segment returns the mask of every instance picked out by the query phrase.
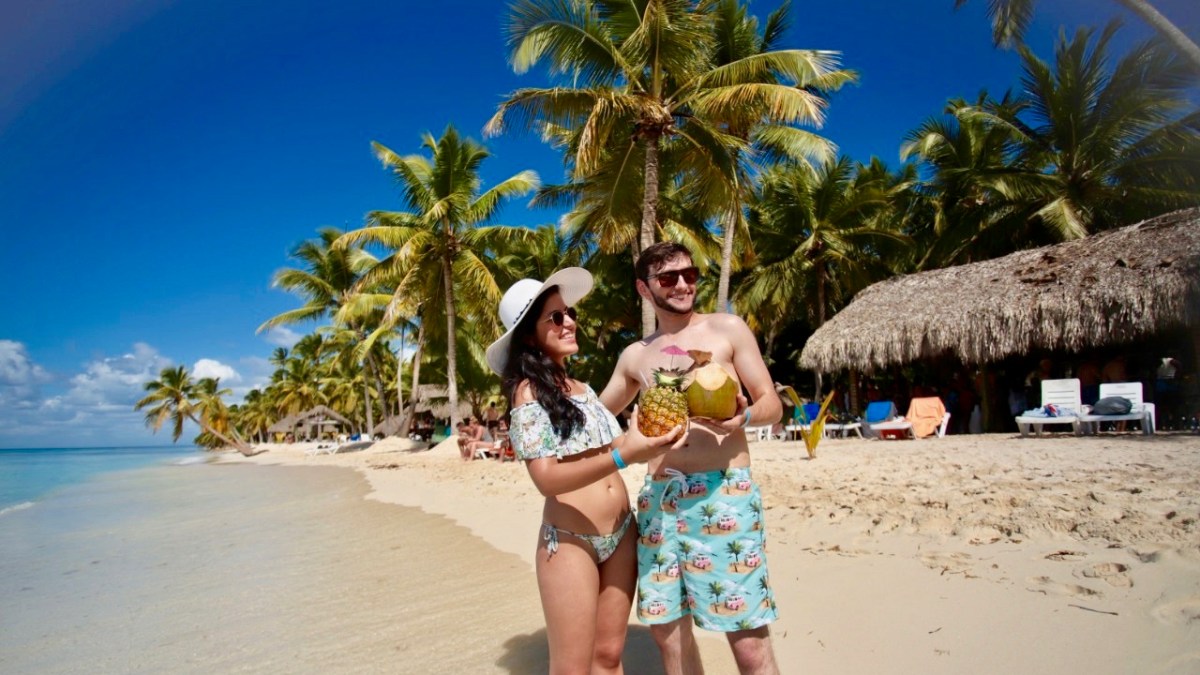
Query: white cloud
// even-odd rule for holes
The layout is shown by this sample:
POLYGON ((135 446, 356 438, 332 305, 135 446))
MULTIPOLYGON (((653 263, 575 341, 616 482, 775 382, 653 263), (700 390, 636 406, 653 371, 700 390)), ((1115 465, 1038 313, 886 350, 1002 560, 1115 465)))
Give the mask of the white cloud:
POLYGON ((132 352, 118 357, 106 357, 87 363, 84 371, 70 379, 70 388, 62 399, 69 404, 79 406, 92 406, 102 409, 124 408, 128 409, 143 396, 145 383, 158 377, 162 369, 173 364, 146 343, 135 343, 132 352))
POLYGON ((278 326, 268 330, 265 336, 266 341, 276 346, 290 348, 303 337, 302 334, 296 332, 284 326, 278 326))
POLYGON ((12 405, 26 407, 34 404, 40 396, 40 385, 47 383, 52 379, 44 369, 32 361, 24 344, 13 340, 0 340, 0 406, 12 405))
POLYGON ((98 358, 83 364, 81 371, 68 378, 53 378, 29 359, 24 344, 0 340, 0 437, 0 447, 73 447, 77 446, 140 445, 171 442, 169 436, 150 437, 145 428, 142 413, 133 410, 133 406, 144 394, 144 383, 157 377, 162 369, 172 364, 147 343, 136 343, 130 352, 119 356, 98 358), (15 383, 32 382, 28 396, 18 399, 5 396, 16 390, 15 383))
POLYGON ((227 385, 240 382, 241 378, 240 374, 232 367, 211 359, 203 358, 194 363, 192 375, 195 380, 208 377, 215 378, 219 378, 222 385, 227 385))

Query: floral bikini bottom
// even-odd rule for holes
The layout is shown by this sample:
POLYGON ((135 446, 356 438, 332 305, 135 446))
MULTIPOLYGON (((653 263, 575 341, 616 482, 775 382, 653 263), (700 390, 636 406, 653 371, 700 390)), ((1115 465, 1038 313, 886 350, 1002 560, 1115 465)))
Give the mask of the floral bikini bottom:
POLYGON ((543 538, 547 543, 547 550, 550 557, 558 550, 558 538, 560 534, 572 536, 589 544, 595 552, 599 563, 603 563, 615 552, 633 520, 633 515, 631 511, 614 533, 603 535, 581 534, 554 527, 548 523, 543 523, 543 538))

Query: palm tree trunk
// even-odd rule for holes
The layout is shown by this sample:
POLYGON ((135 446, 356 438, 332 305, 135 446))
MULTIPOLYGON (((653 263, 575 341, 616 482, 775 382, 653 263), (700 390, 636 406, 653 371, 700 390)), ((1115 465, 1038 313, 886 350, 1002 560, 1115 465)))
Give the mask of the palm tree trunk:
MULTIPOLYGON (((819 329, 825 321, 825 288, 824 265, 818 260, 815 268, 817 287, 817 317, 816 328, 819 329)), ((818 370, 815 375, 815 387, 816 391, 815 400, 819 402, 821 400, 822 386, 822 373, 818 370)))
POLYGON ((373 426, 373 418, 372 403, 370 400, 370 387, 366 378, 364 378, 364 394, 365 416, 365 423, 366 427, 365 432, 370 437, 373 426))
POLYGON ((234 434, 234 439, 220 433, 214 428, 206 424, 200 419, 193 415, 187 414, 188 418, 198 425, 202 430, 214 436, 227 445, 232 446, 245 456, 252 456, 259 453, 234 434))
POLYGON ((1124 6, 1139 16, 1158 32, 1179 51, 1181 55, 1191 63, 1196 75, 1200 75, 1200 47, 1148 2, 1144 0, 1117 0, 1124 6))
POLYGON ((734 202, 725 225, 723 236, 721 264, 717 295, 716 312, 725 312, 729 311, 728 302, 734 236, 740 224, 741 203, 735 186, 733 198, 734 202))
POLYGON ((460 419, 458 407, 456 354, 456 312, 454 300, 452 272, 451 266, 452 260, 448 259, 443 262, 443 279, 446 302, 447 337, 447 379, 448 399, 450 410, 451 431, 457 429, 460 419))
MULTIPOLYGON (((369 373, 376 385, 376 391, 379 398, 382 418, 381 422, 387 419, 388 406, 386 400, 386 390, 385 385, 382 379, 382 369, 378 364, 375 355, 369 353, 366 358, 369 373)), ((370 413, 368 415, 368 433, 373 435, 370 413)))
MULTIPOLYGON (((644 195, 638 254, 655 243, 657 232, 657 209, 659 194, 659 180, 658 135, 648 134, 644 141, 645 150, 644 195)), ((648 298, 643 298, 641 304, 643 337, 648 336, 655 331, 656 325, 653 306, 648 298)))
POLYGON ((411 392, 409 409, 404 418, 401 430, 401 436, 407 438, 412 426, 418 403, 418 396, 420 369, 420 364, 422 356, 424 343, 424 324, 423 320, 418 330, 417 343, 413 359, 411 392))
POLYGON ((397 416, 403 415, 404 402, 402 372, 402 365, 401 356, 404 352, 406 348, 407 329, 402 327, 400 333, 400 349, 396 355, 396 378, 397 406, 395 412, 397 416))

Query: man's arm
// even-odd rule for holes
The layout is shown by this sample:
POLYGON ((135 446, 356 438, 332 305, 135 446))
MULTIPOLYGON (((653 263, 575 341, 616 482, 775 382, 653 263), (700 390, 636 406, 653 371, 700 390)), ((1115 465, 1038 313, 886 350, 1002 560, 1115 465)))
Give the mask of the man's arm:
POLYGON ((640 389, 639 381, 632 376, 633 348, 626 348, 619 358, 613 373, 609 381, 599 396, 600 400, 611 413, 617 415, 629 405, 636 397, 640 389))
POLYGON ((740 410, 734 418, 720 422, 719 426, 730 432, 740 427, 772 425, 780 420, 782 413, 782 405, 774 389, 774 382, 767 368, 753 333, 740 317, 726 314, 721 316, 722 323, 720 328, 730 341, 733 349, 733 365, 739 379, 749 394, 752 402, 749 406, 740 410), (748 411, 751 417, 746 417, 748 411))

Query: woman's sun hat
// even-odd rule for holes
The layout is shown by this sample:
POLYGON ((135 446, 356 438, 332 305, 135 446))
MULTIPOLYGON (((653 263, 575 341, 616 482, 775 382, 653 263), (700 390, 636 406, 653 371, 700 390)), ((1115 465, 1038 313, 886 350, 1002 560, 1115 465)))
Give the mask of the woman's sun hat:
POLYGON ((593 276, 585 269, 580 267, 569 267, 557 271, 543 282, 533 279, 523 279, 516 282, 506 291, 499 304, 499 316, 506 329, 505 333, 486 349, 486 359, 490 368, 498 374, 502 374, 507 360, 510 343, 514 332, 537 297, 548 288, 557 286, 563 301, 569 307, 580 301, 593 287, 593 276))

